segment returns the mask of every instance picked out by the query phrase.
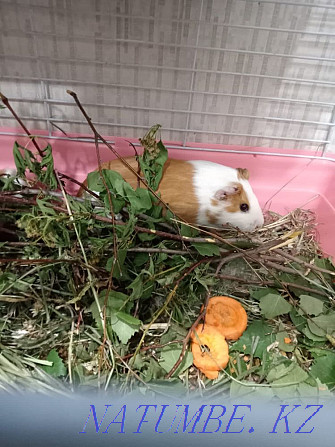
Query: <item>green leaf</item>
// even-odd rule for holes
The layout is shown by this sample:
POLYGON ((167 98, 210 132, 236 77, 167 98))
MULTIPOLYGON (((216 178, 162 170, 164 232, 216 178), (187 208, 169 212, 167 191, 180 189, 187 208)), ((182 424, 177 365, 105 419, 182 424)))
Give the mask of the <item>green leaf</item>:
POLYGON ((1 293, 5 290, 10 290, 11 287, 15 286, 15 283, 17 279, 17 277, 14 273, 10 272, 5 272, 0 274, 0 293, 1 293))
POLYGON ((19 177, 25 177, 25 173, 26 169, 27 169, 34 173, 39 181, 48 186, 52 189, 56 188, 58 184, 57 180, 54 174, 54 162, 52 152, 52 148, 49 143, 42 151, 43 155, 41 162, 38 161, 38 160, 32 152, 15 141, 13 149, 14 160, 16 165, 17 171, 19 177))
POLYGON ((292 342, 287 343, 286 344, 285 339, 291 339, 291 338, 287 332, 283 329, 284 327, 285 326, 281 325, 280 324, 279 331, 276 336, 276 342, 277 340, 279 344, 278 347, 279 349, 285 352, 293 352, 296 347, 296 344, 292 342))
POLYGON ((249 355, 253 353, 254 357, 258 357, 262 358, 263 355, 266 354, 267 347, 272 344, 275 340, 276 336, 273 332, 273 329, 264 321, 255 320, 251 323, 243 334, 238 341, 233 344, 230 349, 236 351, 242 352, 249 355))
MULTIPOLYGON (((122 309, 124 311, 129 312, 134 304, 130 301, 128 296, 120 292, 114 291, 113 290, 109 292, 105 311, 107 324, 110 324, 113 317, 116 313, 122 309)), ((101 331, 102 327, 102 322, 98 307, 96 302, 94 301, 91 305, 89 309, 96 323, 96 325, 101 331)), ((105 304, 107 291, 103 290, 99 295, 98 299, 101 310, 103 310, 105 304)))
POLYGON ((46 168, 41 171, 41 176, 39 177, 42 182, 43 183, 47 185, 52 189, 53 189, 57 188, 58 184, 57 180, 54 173, 54 161, 52 151, 52 147, 49 143, 43 151, 43 157, 41 163, 41 168, 46 168))
MULTIPOLYGON (((114 318, 116 318, 121 321, 122 321, 127 324, 131 325, 136 326, 139 328, 141 324, 141 321, 138 319, 127 313, 120 311, 116 313, 115 312, 114 318)), ((113 322, 112 320, 112 324, 114 324, 113 322)))
POLYGON ((174 272, 170 272, 170 273, 158 278, 156 278, 156 282, 162 286, 167 286, 173 283, 176 279, 176 278, 180 277, 180 272, 176 271, 172 271, 174 272))
POLYGON ((42 369, 49 374, 56 377, 65 376, 67 372, 67 370, 62 360, 55 349, 52 349, 49 353, 46 360, 47 360, 53 363, 53 365, 51 366, 41 366, 41 370, 42 369))
MULTIPOLYGON (((99 193, 107 190, 106 189, 105 184, 106 184, 108 189, 113 192, 117 194, 121 197, 125 197, 124 188, 124 184, 126 183, 121 174, 115 171, 105 169, 101 169, 101 173, 98 171, 94 171, 88 174, 87 179, 87 184, 89 189, 99 193)), ((132 187, 129 185, 130 189, 132 187)))
MULTIPOLYGON (((309 283, 307 279, 301 276, 294 275, 292 274, 282 273, 278 275, 278 279, 282 282, 294 283, 298 286, 306 286, 312 289, 319 290, 319 286, 316 284, 309 283)), ((297 296, 299 296, 304 294, 307 292, 302 292, 301 289, 297 288, 292 285, 288 287, 291 292, 292 292, 297 296)), ((309 292, 309 296, 314 296, 313 292, 309 292)), ((317 298, 320 295, 316 295, 317 298)))
MULTIPOLYGON (((162 348, 160 357, 161 359, 160 364, 164 370, 168 373, 172 368, 175 364, 179 358, 182 349, 179 345, 175 344, 171 344, 162 348)), ((173 377, 179 376, 182 373, 187 369, 193 364, 193 356, 190 351, 186 351, 182 361, 172 376, 173 377)))
POLYGON ((55 213, 57 212, 52 208, 52 206, 48 200, 49 199, 38 199, 37 197, 36 202, 39 208, 44 215, 50 216, 54 216, 58 214, 59 214, 59 212, 55 213))
POLYGON ((87 185, 88 189, 89 189, 96 192, 100 192, 104 190, 105 189, 99 172, 97 171, 92 171, 94 172, 90 172, 87 176, 87 185))
POLYGON ((140 267, 147 263, 149 260, 149 253, 136 253, 135 257, 134 258, 134 264, 136 267, 140 267))
POLYGON ((150 241, 156 238, 157 237, 156 234, 152 233, 138 233, 138 239, 144 242, 150 241))
POLYGON ((264 288, 262 289, 258 289, 253 291, 252 290, 250 294, 252 298, 256 299, 258 301, 265 296, 271 293, 272 294, 278 295, 278 293, 276 289, 268 288, 264 288))
POLYGON ((279 315, 285 314, 291 311, 292 305, 285 300, 281 295, 272 293, 268 293, 268 294, 264 296, 260 299, 260 303, 261 313, 265 318, 271 319, 279 315))
POLYGON ((13 148, 13 153, 14 161, 15 163, 18 176, 20 177, 24 176, 25 172, 26 166, 24 159, 20 150, 20 146, 15 140, 13 148))
POLYGON ((141 144, 144 148, 143 155, 138 158, 139 163, 144 176, 148 184, 153 190, 157 190, 162 177, 164 165, 167 160, 168 156, 168 152, 161 140, 156 141, 157 134, 161 126, 162 125, 157 124, 152 126, 143 138, 140 139, 141 144))
POLYGON ((196 237, 198 234, 199 236, 199 231, 197 229, 193 228, 190 226, 182 223, 180 229, 180 234, 185 237, 196 237))
POLYGON ((314 342, 324 342, 326 338, 326 336, 325 335, 321 336, 316 335, 310 331, 309 327, 307 324, 301 331, 308 339, 314 342))
POLYGON ((106 271, 111 272, 113 266, 113 269, 113 278, 119 279, 123 276, 127 274, 127 272, 124 266, 125 258, 126 260, 127 250, 125 249, 119 249, 117 253, 117 259, 114 265, 114 267, 113 265, 114 261, 114 256, 110 257, 107 261, 106 266, 106 271))
POLYGON ((295 326, 298 331, 302 332, 302 331, 306 326, 307 322, 306 317, 303 316, 298 313, 296 309, 291 309, 293 310, 289 313, 291 320, 295 326))
POLYGON ((332 395, 325 384, 322 384, 320 380, 316 378, 316 386, 314 382, 313 385, 308 384, 307 382, 303 382, 299 384, 297 389, 301 397, 307 399, 314 398, 314 397, 319 399, 328 397, 326 398, 332 397, 332 395))
POLYGON ((139 319, 135 318, 128 314, 124 312, 117 312, 111 320, 111 324, 110 326, 115 333, 123 344, 126 344, 131 337, 138 331, 142 323, 139 319))
POLYGON ((134 195, 132 196, 127 196, 130 202, 132 209, 132 210, 135 214, 142 213, 143 213, 151 209, 152 205, 152 198, 151 194, 147 189, 143 188, 137 188, 134 195))
POLYGON ((274 393, 271 387, 255 388, 250 386, 250 382, 246 381, 241 381, 237 382, 235 381, 231 381, 230 388, 230 397, 235 398, 254 398, 254 396, 257 396, 257 399, 261 399, 262 402, 265 403, 272 400, 274 396, 274 393))
POLYGON ((125 184, 129 187, 134 191, 132 187, 125 181, 120 173, 116 171, 111 170, 103 169, 102 174, 105 180, 107 186, 109 190, 113 191, 119 195, 119 196, 124 197, 126 196, 125 189, 125 184))
POLYGON ((135 300, 141 298, 143 291, 144 286, 143 285, 144 279, 144 275, 141 271, 140 275, 139 273, 134 280, 127 288, 128 289, 132 289, 132 292, 130 296, 130 299, 135 300))
POLYGON ((139 188, 135 191, 128 183, 124 183, 123 187, 124 191, 122 194, 130 204, 131 209, 134 214, 136 214, 144 212, 151 208, 152 205, 151 198, 148 191, 144 189, 139 188))
POLYGON ((320 299, 306 295, 301 295, 300 298, 300 306, 303 311, 307 314, 310 315, 314 315, 316 316, 322 313, 324 305, 322 301, 320 299))
POLYGON ((281 364, 271 369, 267 375, 267 379, 269 383, 276 386, 281 385, 286 386, 290 385, 294 385, 305 381, 308 377, 308 374, 300 366, 291 361, 289 365, 285 364, 281 364))
POLYGON ((141 377, 145 382, 149 382, 153 380, 155 380, 155 384, 157 384, 157 379, 161 378, 162 380, 164 371, 163 370, 159 364, 154 358, 150 357, 148 362, 147 360, 145 365, 146 367, 147 368, 143 368, 141 372, 141 377))
POLYGON ((218 246, 212 243, 202 242, 200 243, 196 243, 190 244, 203 256, 219 256, 220 254, 220 250, 218 246))
POLYGON ((335 268, 334 263, 333 263, 331 258, 326 258, 324 257, 320 258, 316 257, 314 260, 314 264, 318 267, 335 272, 335 268))
POLYGON ((319 336, 324 336, 328 334, 331 335, 335 330, 335 313, 334 311, 327 314, 320 315, 309 320, 308 321, 308 326, 311 332, 316 335, 319 336))
POLYGON ((335 353, 328 352, 326 355, 317 358, 311 368, 311 374, 319 379, 324 384, 331 388, 335 386, 335 353))

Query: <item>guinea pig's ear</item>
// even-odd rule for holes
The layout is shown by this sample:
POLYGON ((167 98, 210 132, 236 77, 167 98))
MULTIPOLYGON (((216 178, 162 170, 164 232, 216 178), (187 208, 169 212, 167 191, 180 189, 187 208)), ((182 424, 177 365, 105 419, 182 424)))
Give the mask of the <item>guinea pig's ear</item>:
POLYGON ((248 169, 242 168, 237 168, 237 175, 238 179, 243 179, 248 180, 249 178, 249 173, 248 169))
POLYGON ((214 195, 214 198, 221 201, 224 200, 225 200, 230 196, 232 196, 240 193, 242 188, 240 184, 236 184, 232 185, 228 185, 225 187, 216 191, 214 195))

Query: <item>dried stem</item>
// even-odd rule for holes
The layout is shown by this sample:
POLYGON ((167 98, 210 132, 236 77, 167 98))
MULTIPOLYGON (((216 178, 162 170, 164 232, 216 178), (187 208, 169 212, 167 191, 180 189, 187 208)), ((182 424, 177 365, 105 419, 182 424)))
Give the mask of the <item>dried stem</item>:
POLYGON ((137 172, 115 149, 96 129, 86 111, 82 105, 76 93, 70 90, 67 90, 67 93, 74 98, 74 100, 85 118, 93 133, 95 138, 104 143, 123 164, 132 172, 145 187, 149 190, 162 205, 172 213, 175 214, 170 208, 151 187, 147 183, 137 172))
POLYGON ((27 135, 31 138, 32 142, 37 150, 40 156, 42 157, 44 156, 43 152, 40 148, 36 141, 35 137, 31 134, 22 121, 16 113, 9 102, 8 98, 0 92, 0 98, 4 104, 12 114, 16 120, 23 129, 27 135))
POLYGON ((173 298, 182 280, 186 277, 195 269, 200 265, 212 259, 207 257, 201 259, 185 270, 183 274, 176 280, 173 288, 168 295, 163 305, 154 315, 151 321, 146 327, 138 344, 133 357, 133 362, 140 350, 146 336, 151 327, 158 318, 167 308, 170 302, 173 298))
MULTIPOLYGON (((220 279, 233 281, 248 285, 269 286, 277 286, 279 282, 266 280, 262 281, 251 280, 231 275, 222 275, 220 274, 215 276, 220 279)), ((288 282, 280 282, 281 286, 284 288, 289 287, 293 287, 307 292, 316 294, 321 296, 328 297, 329 295, 325 292, 321 291, 294 283, 288 282)))
POLYGON ((201 320, 201 319, 205 318, 206 313, 210 296, 209 292, 206 297, 206 298, 203 309, 195 321, 190 328, 188 332, 183 341, 183 344, 181 352, 176 362, 172 368, 166 376, 167 379, 171 378, 171 377, 177 369, 181 363, 183 359, 186 352, 188 343, 193 331, 194 331, 196 327, 201 320))
POLYGON ((298 263, 305 266, 307 268, 311 270, 335 276, 335 272, 316 266, 310 263, 304 261, 294 256, 282 251, 278 250, 273 250, 275 253, 294 262, 298 263))
POLYGON ((28 259, 8 258, 0 258, 0 262, 1 264, 5 263, 13 263, 23 265, 45 264, 67 263, 74 263, 81 262, 73 259, 28 259))
MULTIPOLYGON (((24 131, 31 140, 37 150, 39 154, 42 158, 44 157, 44 153, 43 152, 40 148, 36 140, 36 137, 32 135, 28 129, 24 124, 17 114, 11 105, 8 98, 0 92, 0 99, 1 99, 3 103, 12 114, 13 116, 24 131)), ((89 190, 85 185, 73 178, 63 173, 59 173, 59 174, 61 178, 65 178, 78 185, 93 196, 97 198, 100 197, 92 191, 89 190)))

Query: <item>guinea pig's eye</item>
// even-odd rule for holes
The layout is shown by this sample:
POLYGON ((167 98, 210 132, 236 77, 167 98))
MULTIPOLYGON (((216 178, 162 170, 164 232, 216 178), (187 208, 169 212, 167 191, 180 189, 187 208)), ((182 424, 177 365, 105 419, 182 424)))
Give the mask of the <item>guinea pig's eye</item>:
POLYGON ((243 212, 247 212, 249 209, 249 205, 245 203, 242 203, 240 206, 240 210, 243 212))

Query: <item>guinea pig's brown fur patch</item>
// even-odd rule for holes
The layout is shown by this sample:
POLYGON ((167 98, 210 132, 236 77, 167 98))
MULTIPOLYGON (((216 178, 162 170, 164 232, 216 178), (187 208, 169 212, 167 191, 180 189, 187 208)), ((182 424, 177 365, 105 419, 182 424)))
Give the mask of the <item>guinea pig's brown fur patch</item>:
POLYGON ((213 198, 211 198, 211 205, 214 206, 214 207, 219 205, 219 204, 218 200, 217 200, 213 198))
POLYGON ((206 216, 208 220, 209 223, 213 225, 217 225, 218 223, 218 217, 214 212, 213 214, 210 210, 206 210, 206 216))
MULTIPOLYGON (((183 219, 191 223, 196 223, 197 221, 199 204, 195 192, 193 182, 194 167, 191 163, 181 160, 168 159, 165 164, 162 179, 159 186, 158 192, 160 192, 162 200, 169 205, 174 212, 183 219)), ((138 187, 138 178, 118 159, 107 162, 101 164, 101 169, 110 169, 119 172, 124 179, 135 189, 138 187)), ((138 164, 135 157, 127 157, 126 160, 137 173, 138 168, 138 164)), ((140 183, 141 187, 144 187, 143 183, 140 183)))
POLYGON ((240 210, 240 205, 244 203, 250 206, 247 195, 244 190, 242 184, 238 183, 233 183, 232 186, 233 186, 237 189, 236 194, 230 195, 228 196, 227 201, 230 204, 226 207, 226 211, 234 213, 235 212, 239 212, 240 210))
POLYGON ((243 168, 237 168, 237 175, 238 179, 243 180, 241 179, 249 180, 249 171, 247 169, 243 168))

